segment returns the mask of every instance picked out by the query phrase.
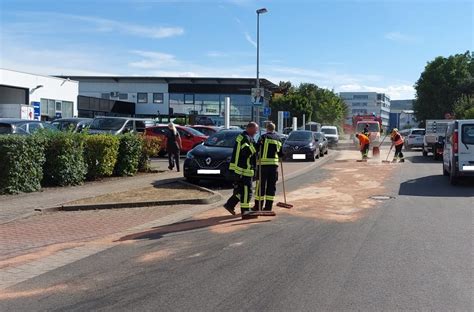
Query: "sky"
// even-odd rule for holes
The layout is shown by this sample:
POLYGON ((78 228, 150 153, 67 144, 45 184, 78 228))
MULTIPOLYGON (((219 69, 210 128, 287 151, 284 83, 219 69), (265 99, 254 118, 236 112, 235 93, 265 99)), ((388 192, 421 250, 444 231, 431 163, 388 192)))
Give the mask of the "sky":
POLYGON ((118 75, 190 77, 256 77, 256 9, 265 7, 269 12, 260 16, 260 76, 273 82, 290 81, 295 84, 309 82, 337 91, 371 91, 384 92, 394 99, 414 98, 414 85, 427 62, 438 56, 446 56, 474 49, 474 1, 450 0, 378 0, 293 0, 257 1, 253 0, 109 0, 0 0, 0 67, 39 74, 58 75, 118 75))

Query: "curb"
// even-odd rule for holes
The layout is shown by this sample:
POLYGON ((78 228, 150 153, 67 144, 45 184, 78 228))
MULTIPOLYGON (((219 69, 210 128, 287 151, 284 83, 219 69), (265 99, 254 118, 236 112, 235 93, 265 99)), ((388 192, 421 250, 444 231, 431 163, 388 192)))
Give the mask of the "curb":
POLYGON ((222 195, 209 189, 180 180, 168 182, 171 183, 179 183, 211 194, 211 196, 206 198, 183 199, 169 200, 160 200, 136 202, 118 202, 95 204, 71 205, 63 205, 55 207, 43 208, 38 208, 34 210, 44 213, 47 212, 70 211, 95 210, 104 209, 138 208, 155 206, 178 205, 206 205, 213 204, 222 200, 222 195))

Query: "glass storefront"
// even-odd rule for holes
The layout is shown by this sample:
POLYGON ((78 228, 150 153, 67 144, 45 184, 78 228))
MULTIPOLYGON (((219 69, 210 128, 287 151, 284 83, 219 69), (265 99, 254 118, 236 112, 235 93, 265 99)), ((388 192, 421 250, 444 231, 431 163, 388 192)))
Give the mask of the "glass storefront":
POLYGON ((172 108, 174 114, 181 114, 188 115, 192 114, 219 117, 223 117, 224 115, 225 97, 229 96, 231 99, 231 120, 233 124, 245 124, 251 120, 252 116, 251 95, 233 94, 200 94, 178 93, 170 93, 169 100, 170 108, 172 108))

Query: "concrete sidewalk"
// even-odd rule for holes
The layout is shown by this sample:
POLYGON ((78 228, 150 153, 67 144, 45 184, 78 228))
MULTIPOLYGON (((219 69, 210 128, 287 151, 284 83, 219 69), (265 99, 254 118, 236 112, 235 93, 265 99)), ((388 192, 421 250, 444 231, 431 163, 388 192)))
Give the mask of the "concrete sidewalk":
POLYGON ((6 195, 0 196, 0 224, 6 223, 24 217, 37 213, 33 209, 54 207, 66 202, 91 197, 127 190, 147 187, 158 181, 163 181, 170 180, 182 177, 182 174, 175 171, 170 172, 139 174, 133 177, 117 177, 110 178, 100 181, 88 182, 83 185, 70 187, 45 188, 38 192, 13 195, 6 195))

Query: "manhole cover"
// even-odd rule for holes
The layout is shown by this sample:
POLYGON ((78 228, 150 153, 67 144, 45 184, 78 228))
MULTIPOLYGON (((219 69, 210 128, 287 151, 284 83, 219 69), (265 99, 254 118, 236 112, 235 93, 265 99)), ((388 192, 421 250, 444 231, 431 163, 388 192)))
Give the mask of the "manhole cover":
POLYGON ((376 200, 383 201, 392 199, 395 197, 384 195, 375 195, 377 196, 372 196, 369 198, 376 200))

